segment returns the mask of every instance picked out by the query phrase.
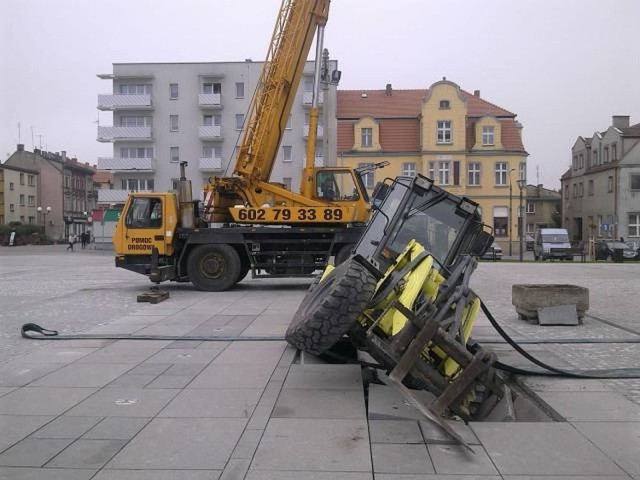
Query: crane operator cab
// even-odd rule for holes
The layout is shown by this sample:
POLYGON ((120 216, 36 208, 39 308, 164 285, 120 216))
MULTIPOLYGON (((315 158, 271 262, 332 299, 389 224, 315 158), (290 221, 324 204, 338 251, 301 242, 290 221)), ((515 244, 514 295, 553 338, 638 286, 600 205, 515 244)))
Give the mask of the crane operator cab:
POLYGON ((324 170, 316 173, 316 194, 317 198, 327 201, 334 202, 347 201, 351 202, 360 200, 360 190, 366 194, 366 189, 363 184, 359 189, 354 180, 351 170, 324 170))

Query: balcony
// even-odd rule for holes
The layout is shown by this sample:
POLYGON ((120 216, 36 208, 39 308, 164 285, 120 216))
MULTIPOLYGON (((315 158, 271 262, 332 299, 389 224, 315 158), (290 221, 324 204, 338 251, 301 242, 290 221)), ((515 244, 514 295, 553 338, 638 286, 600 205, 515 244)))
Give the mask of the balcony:
POLYGON ((153 109, 151 98, 151 95, 147 94, 139 95, 125 95, 119 94, 113 95, 103 94, 98 96, 98 109, 110 111, 120 109, 136 109, 149 110, 153 109))
MULTIPOLYGON (((303 104, 306 106, 310 106, 312 103, 313 96, 313 92, 303 92, 303 104)), ((324 102, 324 92, 321 91, 319 94, 318 105, 322 105, 324 102)))
POLYGON ((138 171, 155 172, 155 162, 153 158, 108 158, 100 157, 98 160, 98 170, 123 171, 138 171))
POLYGON ((124 203, 127 199, 129 191, 125 190, 105 189, 99 189, 97 203, 100 204, 120 204, 124 203))
POLYGON ((209 125, 207 126, 199 126, 199 138, 202 140, 222 140, 221 131, 221 125, 209 125))
MULTIPOLYGON (((323 138, 324 130, 322 125, 318 125, 317 132, 317 138, 323 138)), ((303 130, 303 135, 306 139, 309 135, 309 125, 304 125, 303 130)))
POLYGON ((222 159, 218 157, 203 157, 199 159, 199 171, 207 171, 222 170, 222 159))
POLYGON ((98 126, 98 130, 97 141, 102 142, 108 142, 132 140, 152 140, 152 131, 151 127, 127 127, 105 126, 98 126))
POLYGON ((198 103, 199 107, 206 108, 217 108, 221 107, 221 94, 198 94, 198 103))

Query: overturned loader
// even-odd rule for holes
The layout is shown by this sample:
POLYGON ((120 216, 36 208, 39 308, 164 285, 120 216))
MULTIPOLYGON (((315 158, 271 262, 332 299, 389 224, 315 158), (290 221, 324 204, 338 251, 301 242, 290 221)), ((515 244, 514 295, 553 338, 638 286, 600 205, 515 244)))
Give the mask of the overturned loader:
POLYGON ((436 186, 425 176, 384 181, 376 196, 377 210, 349 260, 334 268, 330 267, 309 289, 287 331, 287 341, 301 350, 314 354, 323 354, 346 336, 360 349, 367 352, 386 369, 390 379, 416 404, 413 389, 425 389, 436 397, 431 405, 415 405, 430 417, 457 417, 467 421, 482 419, 503 395, 503 384, 493 367, 494 358, 471 340, 472 327, 480 308, 480 300, 469 287, 469 280, 477 265, 475 257, 483 254, 494 239, 482 223, 477 203, 455 196, 436 186))

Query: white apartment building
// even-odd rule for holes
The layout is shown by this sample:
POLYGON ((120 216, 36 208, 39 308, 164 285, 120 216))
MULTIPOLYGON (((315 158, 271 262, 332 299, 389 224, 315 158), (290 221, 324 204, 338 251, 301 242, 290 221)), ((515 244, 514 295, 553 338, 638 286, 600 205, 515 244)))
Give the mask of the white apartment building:
MULTIPOLYGON (((113 157, 98 159, 98 169, 113 172, 113 190, 98 190, 100 204, 116 204, 124 202, 129 191, 172 191, 179 176, 179 162, 188 161, 187 176, 193 183, 194 197, 211 176, 227 176, 233 173, 238 145, 241 141, 244 120, 264 63, 247 60, 243 62, 185 63, 113 63, 113 73, 97 75, 111 82, 111 93, 98 96, 98 110, 111 113, 110 126, 100 125, 106 121, 101 116, 96 140, 113 144, 113 157)), ((298 191, 305 157, 309 112, 312 100, 314 64, 309 61, 306 65, 270 180, 286 184, 294 191, 298 191)), ((335 165, 336 139, 336 86, 327 84, 322 86, 319 98, 321 107, 315 165, 335 165)), ((329 72, 337 69, 337 61, 330 61, 329 72)))

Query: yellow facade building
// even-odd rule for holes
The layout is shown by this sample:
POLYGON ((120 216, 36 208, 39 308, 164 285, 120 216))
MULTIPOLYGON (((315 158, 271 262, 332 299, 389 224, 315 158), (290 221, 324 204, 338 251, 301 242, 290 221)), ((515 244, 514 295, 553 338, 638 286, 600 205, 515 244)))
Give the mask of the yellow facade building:
MULTIPOLYGON (((514 114, 481 98, 479 90, 469 94, 453 82, 444 79, 423 90, 395 90, 389 85, 383 90, 337 90, 337 120, 338 126, 337 161, 339 165, 355 167, 384 160, 390 161, 390 165, 369 174, 365 181, 369 189, 386 177, 411 176, 419 173, 433 179, 435 183, 458 195, 469 197, 481 205, 484 223, 493 228, 493 234, 504 249, 519 249, 520 187, 525 185, 527 153, 524 148, 521 133, 522 127, 514 114)), ((526 205, 526 189, 524 189, 522 206, 526 205)))

